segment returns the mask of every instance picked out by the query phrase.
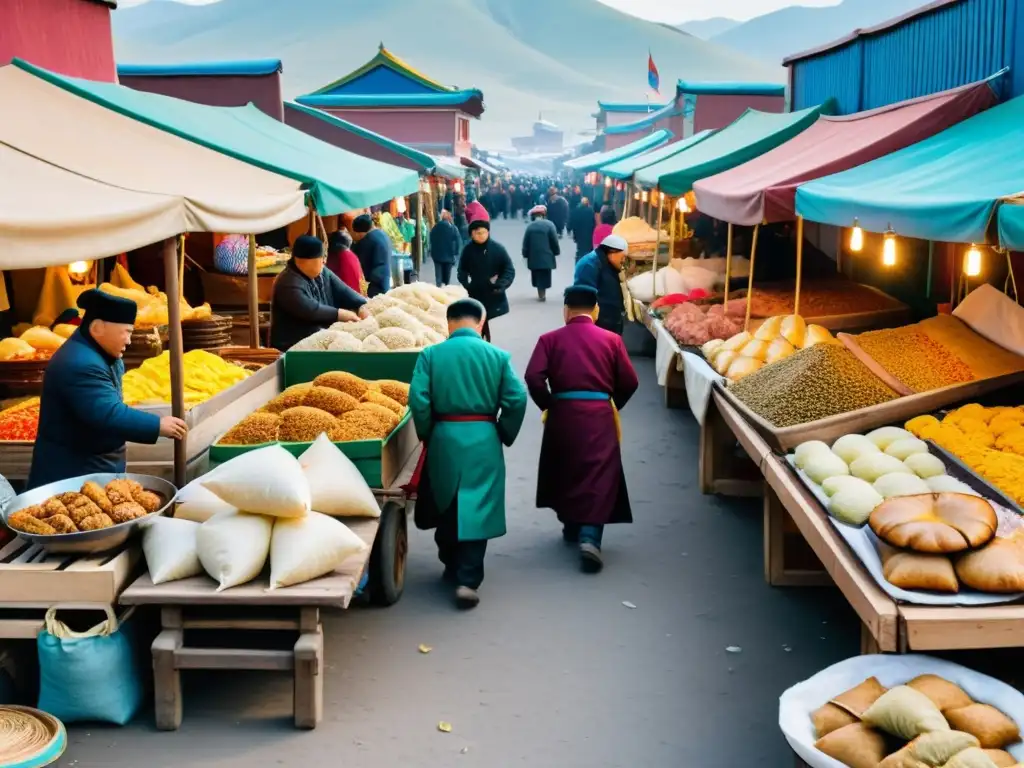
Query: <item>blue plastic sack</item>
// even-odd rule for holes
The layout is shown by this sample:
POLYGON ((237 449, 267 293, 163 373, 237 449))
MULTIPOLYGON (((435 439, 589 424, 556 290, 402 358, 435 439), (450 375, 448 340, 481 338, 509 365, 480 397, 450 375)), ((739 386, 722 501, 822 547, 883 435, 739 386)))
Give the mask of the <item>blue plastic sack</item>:
POLYGON ((232 234, 225 236, 223 240, 214 247, 214 265, 216 270, 221 273, 231 275, 248 275, 249 236, 232 234))
POLYGON ((67 723, 80 722, 107 722, 123 726, 132 719, 142 704, 143 693, 139 668, 130 637, 124 625, 120 626, 112 608, 107 608, 108 619, 87 632, 81 633, 73 632, 62 622, 56 619, 56 606, 47 612, 44 629, 40 632, 37 642, 40 672, 40 690, 38 708, 67 723))

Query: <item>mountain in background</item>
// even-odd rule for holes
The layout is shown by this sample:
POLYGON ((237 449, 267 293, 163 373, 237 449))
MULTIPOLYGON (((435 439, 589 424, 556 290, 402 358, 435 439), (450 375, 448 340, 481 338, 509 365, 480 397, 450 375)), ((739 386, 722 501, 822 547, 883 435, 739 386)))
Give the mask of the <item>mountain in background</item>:
POLYGON ((709 40, 734 28, 742 24, 743 22, 728 18, 721 17, 712 18, 688 22, 677 25, 677 28, 693 36, 703 40, 709 40))
POLYGON ((845 0, 838 5, 815 8, 800 6, 792 6, 757 17, 711 37, 711 41, 779 66, 785 57, 825 44, 849 34, 856 29, 869 27, 901 15, 922 5, 923 0, 845 0))
POLYGON ((671 98, 677 78, 692 81, 784 81, 784 70, 675 29, 624 14, 593 0, 376 0, 372 3, 347 0, 224 0, 215 4, 194 6, 171 2, 153 2, 116 11, 112 16, 117 58, 121 63, 166 63, 275 57, 283 60, 283 82, 286 98, 308 93, 344 75, 374 57, 379 41, 414 67, 443 83, 483 90, 487 110, 480 124, 473 126, 473 139, 485 146, 505 146, 512 135, 527 135, 538 111, 570 135, 593 129, 597 99, 643 103, 647 97, 647 58, 649 49, 660 71, 662 99, 671 98))

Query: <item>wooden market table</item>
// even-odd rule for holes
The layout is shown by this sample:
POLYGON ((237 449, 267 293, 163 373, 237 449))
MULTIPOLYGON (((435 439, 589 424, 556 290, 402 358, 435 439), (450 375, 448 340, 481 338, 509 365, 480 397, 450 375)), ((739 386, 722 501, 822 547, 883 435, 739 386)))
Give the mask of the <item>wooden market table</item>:
POLYGON ((411 480, 421 452, 419 447, 409 457, 396 481, 388 488, 374 491, 382 510, 380 519, 364 518, 344 521, 369 546, 360 554, 350 557, 334 573, 299 585, 271 590, 267 572, 246 584, 218 592, 216 583, 204 575, 154 586, 147 572, 122 593, 120 601, 123 605, 160 607, 162 631, 152 644, 156 727, 161 730, 177 730, 184 716, 180 674, 182 669, 212 669, 292 671, 294 680, 294 719, 296 728, 315 729, 323 714, 324 644, 320 609, 347 609, 366 575, 370 600, 381 605, 391 605, 402 596, 408 547, 407 518, 415 502, 402 489, 411 480), (291 649, 252 647, 253 632, 290 632, 297 636, 291 649), (218 630, 233 638, 229 647, 191 644, 196 632, 218 630))
POLYGON ((831 582, 837 586, 862 622, 862 653, 888 652, 893 653, 988 649, 1024 646, 1024 603, 983 606, 929 606, 899 603, 884 592, 874 581, 828 519, 818 500, 718 390, 712 396, 701 437, 701 490, 722 495, 748 495, 754 492, 752 469, 756 468, 763 479, 765 579, 774 586, 808 586, 831 582), (817 562, 808 563, 805 551, 808 545, 817 562))

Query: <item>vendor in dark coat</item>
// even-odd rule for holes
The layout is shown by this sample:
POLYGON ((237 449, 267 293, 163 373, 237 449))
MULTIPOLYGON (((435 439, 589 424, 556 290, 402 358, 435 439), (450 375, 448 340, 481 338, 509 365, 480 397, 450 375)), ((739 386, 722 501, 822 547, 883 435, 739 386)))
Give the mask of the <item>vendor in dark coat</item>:
POLYGON ((27 487, 35 488, 55 482, 94 473, 123 473, 126 469, 126 442, 154 444, 160 437, 183 440, 188 432, 185 422, 172 416, 161 417, 126 406, 122 397, 123 354, 130 342, 137 311, 135 302, 92 289, 83 293, 77 302, 85 312, 80 328, 54 353, 45 370, 38 432, 27 487))
POLYGON ((301 340, 337 322, 354 321, 366 315, 365 298, 348 286, 333 272, 324 268, 323 245, 318 238, 305 235, 298 238, 293 245, 292 258, 275 281, 271 304, 271 346, 283 352, 301 340))
POLYGON ((374 226, 370 215, 364 214, 357 217, 353 222, 353 237, 355 241, 353 250, 359 259, 368 288, 367 295, 371 298, 390 290, 391 277, 392 243, 387 234, 374 226))
POLYGON ((451 214, 447 211, 443 211, 439 220, 430 231, 429 241, 430 247, 430 254, 435 266, 435 283, 438 287, 450 285, 452 268, 461 248, 461 238, 458 231, 452 222, 451 214))
POLYGON ((486 341, 491 341, 489 320, 509 313, 509 306, 506 291, 514 283, 515 269, 506 248, 489 237, 490 225, 488 221, 477 219, 470 224, 470 242, 464 246, 458 265, 457 275, 459 282, 468 292, 470 296, 485 305, 486 313, 482 334, 486 341))
POLYGON ((625 323, 625 308, 623 290, 620 275, 624 259, 628 251, 628 244, 622 236, 608 235, 596 249, 579 260, 574 273, 574 284, 593 287, 598 293, 599 315, 596 322, 597 327, 622 335, 625 323))
POLYGON ((556 267, 556 258, 560 253, 560 247, 554 224, 546 218, 546 207, 539 205, 530 210, 531 220, 525 231, 522 248, 522 253, 531 272, 532 286, 537 289, 539 301, 546 301, 546 292, 551 286, 551 273, 556 267))
POLYGON ((536 501, 538 508, 553 508, 564 528, 564 539, 580 545, 581 563, 586 571, 600 571, 603 530, 606 524, 633 522, 620 449, 621 438, 618 411, 623 408, 638 388, 638 379, 621 338, 595 326, 593 317, 597 304, 597 291, 588 286, 572 286, 565 291, 564 327, 541 336, 532 355, 525 376, 530 395, 540 410, 546 413, 540 459, 536 501))
POLYGON ((559 238, 561 238, 569 220, 569 204, 566 198, 554 191, 549 197, 547 204, 547 216, 554 225, 559 238))
POLYGON ((576 246, 576 253, 575 258, 577 262, 593 249, 592 240, 594 231, 596 227, 596 215, 587 198, 583 197, 578 205, 572 212, 570 219, 570 230, 576 246))

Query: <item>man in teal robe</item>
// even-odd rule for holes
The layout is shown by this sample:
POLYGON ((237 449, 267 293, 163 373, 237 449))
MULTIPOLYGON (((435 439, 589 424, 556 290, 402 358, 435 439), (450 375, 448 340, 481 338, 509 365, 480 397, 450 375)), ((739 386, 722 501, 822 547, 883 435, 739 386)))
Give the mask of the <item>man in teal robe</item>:
POLYGON ((463 299, 448 306, 449 339, 421 351, 410 386, 409 406, 427 457, 419 490, 417 520, 431 520, 425 527, 436 527, 435 539, 447 579, 455 583, 458 606, 468 608, 479 603, 478 589, 484 577, 483 569, 487 540, 505 535, 505 466, 502 446, 512 446, 525 418, 527 399, 526 389, 514 371, 508 353, 482 340, 481 333, 486 316, 484 306, 474 299, 463 299))

